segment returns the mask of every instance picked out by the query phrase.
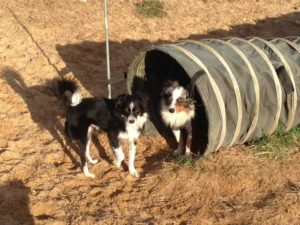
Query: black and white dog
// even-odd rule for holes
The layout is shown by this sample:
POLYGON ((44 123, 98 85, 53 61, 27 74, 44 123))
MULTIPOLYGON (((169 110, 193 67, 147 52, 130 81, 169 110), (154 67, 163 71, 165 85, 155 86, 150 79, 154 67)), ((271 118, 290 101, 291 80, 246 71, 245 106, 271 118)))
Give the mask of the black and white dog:
POLYGON ((115 153, 116 157, 115 163, 117 167, 120 167, 122 162, 125 158, 123 151, 119 143, 119 139, 127 139, 130 145, 128 166, 130 174, 137 177, 138 175, 134 165, 136 150, 136 143, 148 117, 148 113, 146 111, 145 103, 142 96, 125 94, 119 96, 115 99, 110 99, 98 97, 90 98, 82 98, 77 85, 74 81, 63 79, 58 81, 58 89, 61 96, 65 96, 69 92, 69 101, 66 115, 65 130, 67 137, 77 140, 81 151, 81 161, 84 174, 88 177, 94 178, 96 176, 88 171, 88 163, 95 164, 99 161, 93 159, 90 155, 90 151, 91 139, 93 131, 100 129, 102 131, 106 132, 111 145, 115 153))
POLYGON ((189 138, 191 140, 192 127, 191 122, 195 115, 195 107, 193 99, 189 97, 187 89, 180 85, 177 81, 173 81, 167 80, 163 85, 161 94, 160 107, 160 112, 162 119, 166 125, 171 128, 176 139, 178 143, 178 148, 172 153, 175 155, 180 155, 184 153, 188 156, 191 155, 190 144, 189 138))

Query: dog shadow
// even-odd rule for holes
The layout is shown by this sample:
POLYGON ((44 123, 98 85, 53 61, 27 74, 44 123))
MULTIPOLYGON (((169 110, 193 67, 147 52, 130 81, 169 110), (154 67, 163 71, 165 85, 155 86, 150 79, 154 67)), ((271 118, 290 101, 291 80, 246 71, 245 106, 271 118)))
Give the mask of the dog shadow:
POLYGON ((105 149, 101 144, 98 138, 94 135, 93 134, 92 141, 92 142, 98 150, 98 151, 100 158, 100 159, 104 160, 111 165, 113 164, 113 160, 108 156, 105 149))
MULTIPOLYGON (((6 68, 3 73, 3 77, 13 90, 23 99, 26 104, 31 115, 32 120, 43 130, 44 129, 48 130, 51 135, 53 139, 44 144, 48 145, 53 141, 57 141, 62 148, 65 154, 69 157, 72 162, 74 167, 70 169, 77 169, 80 165, 73 155, 68 149, 64 143, 64 139, 62 137, 64 134, 64 128, 59 120, 59 118, 63 116, 62 111, 59 110, 59 103, 57 99, 54 92, 50 82, 45 84, 46 85, 27 86, 22 77, 19 73, 10 68, 6 68), (58 106, 56 107, 48 107, 50 106, 58 106)), ((72 144, 68 139, 67 142, 76 152, 78 155, 78 148, 72 144)))
MULTIPOLYGON (((62 110, 58 109, 63 108, 63 104, 58 99, 56 88, 56 84, 52 81, 46 81, 45 85, 27 86, 20 74, 12 69, 6 68, 3 74, 3 77, 10 86, 24 101, 27 104, 28 110, 31 113, 31 117, 34 122, 37 123, 40 128, 48 130, 53 138, 53 139, 44 144, 48 144, 55 140, 59 143, 64 152, 70 159, 74 165, 70 170, 76 169, 80 167, 80 163, 76 159, 68 148, 69 145, 73 151, 74 150, 77 155, 80 155, 80 148, 69 139, 67 138, 61 138, 65 136, 64 131, 64 127, 61 123, 59 119, 65 116, 62 110), (49 108, 49 106, 56 106, 58 107, 49 108)), ((100 157, 105 160, 112 165, 112 161, 106 153, 103 147, 100 143, 97 137, 93 136, 93 141, 98 151, 100 157)))
POLYGON ((34 220, 32 215, 29 209, 29 202, 30 188, 25 186, 22 181, 18 180, 14 180, 0 186, 0 224, 7 225, 24 225, 22 224, 31 225, 35 225, 34 220))

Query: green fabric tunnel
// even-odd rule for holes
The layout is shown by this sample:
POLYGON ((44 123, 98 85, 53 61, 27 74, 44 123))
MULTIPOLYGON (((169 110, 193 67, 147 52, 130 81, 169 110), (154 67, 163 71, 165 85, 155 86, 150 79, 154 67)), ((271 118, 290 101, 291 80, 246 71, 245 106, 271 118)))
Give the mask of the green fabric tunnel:
POLYGON ((223 147, 229 147, 236 144, 242 144, 254 139, 271 134, 280 127, 287 131, 300 124, 300 37, 264 39, 256 37, 245 39, 235 37, 223 39, 205 39, 198 41, 188 40, 177 43, 150 46, 140 51, 129 67, 127 84, 129 92, 147 92, 150 99, 150 109, 152 121, 157 129, 166 137, 171 135, 160 119, 159 110, 159 97, 163 81, 167 79, 177 80, 184 85, 189 85, 195 73, 202 71, 203 75, 196 79, 195 84, 196 117, 193 121, 193 130, 192 151, 206 154, 216 151, 223 147))

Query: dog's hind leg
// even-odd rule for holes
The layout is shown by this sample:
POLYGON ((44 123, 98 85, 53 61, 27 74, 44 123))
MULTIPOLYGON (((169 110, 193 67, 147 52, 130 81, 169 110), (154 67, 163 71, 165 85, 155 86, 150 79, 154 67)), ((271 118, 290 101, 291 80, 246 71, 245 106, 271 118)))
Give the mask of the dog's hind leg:
POLYGON ((96 160, 92 159, 92 158, 90 154, 90 150, 92 135, 94 129, 93 126, 89 126, 87 134, 87 141, 85 153, 86 158, 91 164, 95 164, 98 163, 98 160, 96 160))
POLYGON ((81 155, 80 155, 82 166, 83 174, 84 172, 85 176, 92 178, 95 178, 95 175, 89 172, 88 165, 88 161, 86 151, 88 147, 88 142, 86 138, 83 139, 85 140, 80 140, 79 143, 81 150, 81 155))

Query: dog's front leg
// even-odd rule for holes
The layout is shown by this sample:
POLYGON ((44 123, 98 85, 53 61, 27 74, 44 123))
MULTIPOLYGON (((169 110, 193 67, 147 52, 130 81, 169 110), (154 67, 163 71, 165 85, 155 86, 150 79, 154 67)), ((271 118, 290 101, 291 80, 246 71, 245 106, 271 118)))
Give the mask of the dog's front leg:
POLYGON ((120 167, 122 162, 125 158, 122 148, 119 146, 120 147, 114 148, 114 151, 116 156, 116 160, 114 161, 115 165, 119 168, 120 167))
POLYGON ((129 156, 129 171, 132 176, 138 177, 138 174, 135 168, 134 162, 135 163, 136 146, 136 140, 134 139, 130 139, 132 140, 129 140, 130 145, 129 156))
POLYGON ((187 138, 186 142, 185 153, 186 156, 192 156, 192 153, 190 147, 191 147, 192 137, 191 136, 187 134, 187 138))
POLYGON ((176 139, 177 143, 177 148, 173 151, 173 155, 176 156, 182 154, 182 150, 180 148, 181 130, 177 129, 178 130, 172 130, 173 133, 176 139))
POLYGON ((108 134, 108 138, 113 149, 116 156, 116 161, 115 159, 114 163, 118 168, 120 167, 122 162, 125 158, 123 151, 120 145, 119 144, 118 134, 117 134, 114 132, 109 132, 108 134))
POLYGON ((173 155, 178 156, 178 155, 182 155, 184 152, 186 147, 187 137, 187 133, 185 129, 180 129, 179 132, 180 132, 178 144, 177 148, 173 153, 173 155))
POLYGON ((189 136, 189 133, 187 129, 183 128, 181 131, 181 150, 182 148, 185 152, 185 156, 191 156, 192 154, 190 148, 191 142, 191 138, 193 137, 189 136))
POLYGON ((180 139, 180 130, 178 129, 176 130, 172 130, 173 133, 176 139, 177 143, 179 143, 180 139))
POLYGON ((186 137, 185 150, 185 155, 188 156, 192 156, 191 148, 192 142, 192 126, 191 122, 189 122, 186 127, 185 129, 186 135, 185 133, 186 137))

